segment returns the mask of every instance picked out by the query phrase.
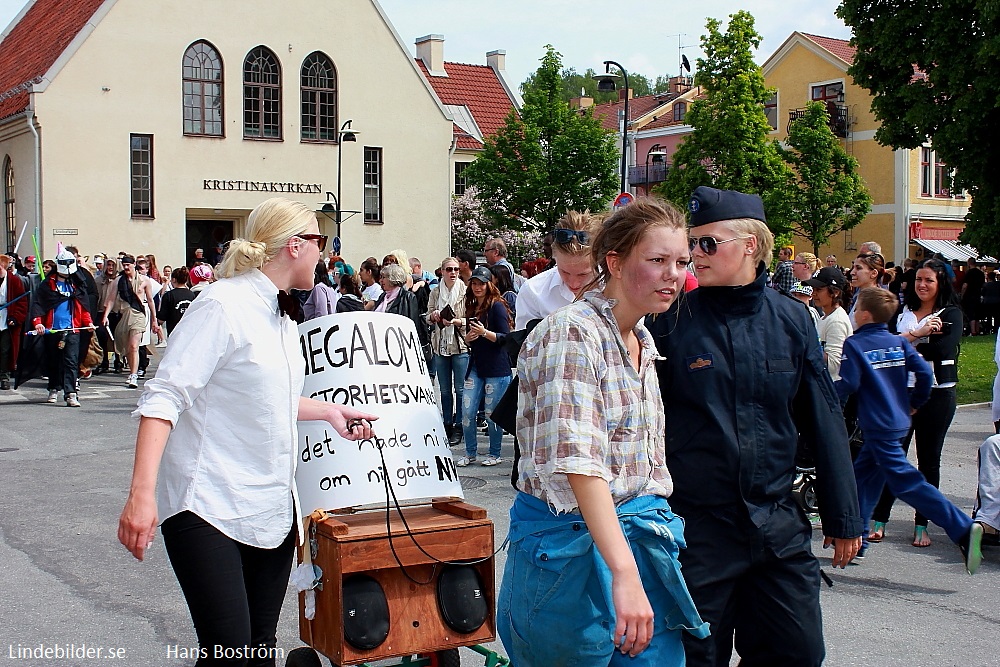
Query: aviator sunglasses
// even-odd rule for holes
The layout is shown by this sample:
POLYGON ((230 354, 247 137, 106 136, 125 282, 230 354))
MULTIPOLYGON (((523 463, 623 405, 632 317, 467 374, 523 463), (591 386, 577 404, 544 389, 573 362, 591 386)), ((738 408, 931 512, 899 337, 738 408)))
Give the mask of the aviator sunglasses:
POLYGON ((306 241, 315 240, 321 253, 324 251, 327 243, 328 237, 327 235, 315 234, 296 234, 295 237, 306 241))
POLYGON ((553 239, 557 244, 564 245, 570 244, 576 238, 581 246, 590 246, 590 236, 589 232, 582 230, 573 230, 562 228, 553 229, 553 239))
POLYGON ((741 239, 750 238, 747 236, 739 236, 728 239, 719 240, 711 236, 703 236, 699 237, 689 237, 689 252, 693 251, 697 245, 708 256, 715 255, 718 250, 718 245, 741 239))

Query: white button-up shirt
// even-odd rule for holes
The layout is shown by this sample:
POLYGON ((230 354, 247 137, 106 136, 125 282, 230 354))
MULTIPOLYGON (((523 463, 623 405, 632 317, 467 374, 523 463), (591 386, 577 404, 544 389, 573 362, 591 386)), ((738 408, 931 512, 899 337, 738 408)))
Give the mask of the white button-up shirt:
POLYGON ((531 320, 544 318, 558 309, 575 301, 576 296, 564 283, 557 268, 553 267, 529 279, 522 285, 518 294, 515 324, 515 329, 524 329, 531 320))
POLYGON ((170 337, 170 343, 154 378, 147 382, 134 415, 169 420, 173 426, 160 464, 157 491, 159 521, 189 510, 234 540, 262 548, 278 547, 290 531, 297 503, 294 485, 297 438, 296 418, 305 374, 295 322, 277 314, 277 288, 259 269, 213 284, 198 295, 170 337))

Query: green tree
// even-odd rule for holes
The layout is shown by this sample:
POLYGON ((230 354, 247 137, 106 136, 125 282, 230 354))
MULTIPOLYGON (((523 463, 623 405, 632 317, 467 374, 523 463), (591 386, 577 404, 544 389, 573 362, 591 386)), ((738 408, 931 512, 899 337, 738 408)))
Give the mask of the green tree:
MULTIPOLYGON (((618 92, 599 92, 597 88, 598 82, 593 78, 597 72, 591 67, 581 74, 574 68, 567 68, 560 71, 562 100, 567 102, 572 99, 583 96, 592 98, 596 104, 601 104, 618 100, 618 92)), ((634 73, 629 73, 629 83, 635 97, 644 96, 656 93, 666 92, 669 88, 669 75, 657 77, 655 84, 642 74, 634 73)), ((523 96, 538 85, 536 77, 538 73, 533 73, 519 86, 523 96)))
POLYGON ((761 69, 754 61, 752 52, 759 47, 761 37, 755 30, 753 16, 744 10, 731 15, 726 33, 720 31, 721 21, 709 18, 706 27, 708 33, 700 38, 705 58, 699 58, 694 83, 702 87, 704 98, 694 101, 684 119, 693 129, 674 152, 666 180, 653 191, 685 208, 693 190, 702 185, 759 194, 764 201, 769 227, 777 234, 787 231, 787 218, 781 197, 792 174, 778 154, 775 143, 767 138, 771 130, 762 106, 774 91, 766 87, 761 69))
POLYGON ((962 240, 989 254, 1000 254, 1000 183, 996 159, 1000 146, 1000 46, 1000 4, 993 0, 973 0, 957 3, 922 3, 874 0, 843 0, 836 13, 854 32, 852 43, 858 50, 849 72, 857 84, 873 94, 872 111, 881 124, 875 135, 879 143, 896 148, 916 148, 930 139, 940 159, 956 170, 954 187, 966 189, 973 199, 962 240))
POLYGON ((561 56, 549 45, 533 78, 533 84, 524 91, 524 103, 520 117, 512 110, 502 128, 493 136, 486 138, 483 151, 463 173, 469 184, 475 186, 484 211, 501 226, 520 228, 551 228, 568 209, 603 209, 617 190, 617 167, 619 158, 614 134, 607 132, 588 110, 581 113, 571 111, 562 97, 561 56))
POLYGON ((777 152, 796 175, 783 195, 787 218, 794 234, 810 242, 814 253, 836 233, 856 227, 871 209, 871 197, 859 173, 857 160, 846 152, 830 127, 830 118, 824 106, 816 102, 809 102, 804 115, 791 123, 787 139, 788 148, 776 145, 777 152))

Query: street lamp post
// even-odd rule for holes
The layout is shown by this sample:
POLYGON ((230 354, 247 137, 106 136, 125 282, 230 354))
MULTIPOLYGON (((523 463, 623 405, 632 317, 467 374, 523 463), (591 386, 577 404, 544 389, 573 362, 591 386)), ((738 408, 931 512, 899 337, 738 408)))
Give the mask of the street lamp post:
POLYGON ((663 147, 658 143, 656 143, 647 151, 645 161, 645 194, 649 196, 650 188, 649 162, 651 155, 654 159, 654 164, 659 161, 663 161, 667 154, 663 147))
POLYGON ((348 218, 360 211, 344 211, 341 205, 342 171, 342 146, 344 142, 356 142, 358 132, 350 128, 353 120, 346 120, 338 132, 337 180, 336 193, 326 191, 327 200, 319 204, 319 211, 336 223, 336 234, 334 244, 334 252, 339 254, 341 241, 342 223, 345 218, 343 213, 348 213, 348 218))
POLYGON ((598 81, 598 92, 612 92, 616 90, 615 80, 619 76, 611 74, 610 69, 612 65, 618 68, 624 81, 625 88, 624 105, 624 116, 622 128, 621 184, 621 193, 626 192, 627 158, 627 139, 629 123, 629 85, 627 72, 624 67, 615 61, 608 60, 603 62, 607 73, 594 75, 594 79, 598 81))
POLYGON ((344 142, 357 142, 356 133, 351 130, 352 120, 348 119, 343 124, 338 132, 338 164, 336 202, 336 215, 335 219, 336 227, 336 237, 341 238, 341 226, 343 219, 341 203, 342 167, 342 147, 344 142))

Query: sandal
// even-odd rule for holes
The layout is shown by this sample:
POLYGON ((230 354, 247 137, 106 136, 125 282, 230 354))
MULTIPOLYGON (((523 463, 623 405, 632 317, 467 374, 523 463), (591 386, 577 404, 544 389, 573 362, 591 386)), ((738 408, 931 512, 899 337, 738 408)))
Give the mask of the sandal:
POLYGON ((920 548, 929 547, 932 543, 927 533, 927 527, 918 525, 915 526, 914 535, 912 546, 920 548))
POLYGON ((887 522, 875 521, 873 523, 873 527, 869 535, 869 542, 878 543, 884 539, 886 523, 887 522))

